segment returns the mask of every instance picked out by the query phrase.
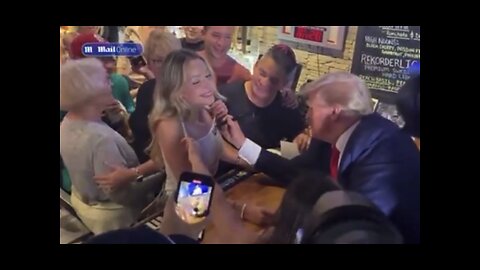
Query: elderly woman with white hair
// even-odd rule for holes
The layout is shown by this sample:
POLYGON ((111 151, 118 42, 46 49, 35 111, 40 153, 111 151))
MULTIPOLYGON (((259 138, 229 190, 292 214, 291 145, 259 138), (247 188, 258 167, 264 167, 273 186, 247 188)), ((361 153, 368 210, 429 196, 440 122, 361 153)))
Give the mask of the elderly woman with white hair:
POLYGON ((140 165, 134 151, 123 137, 102 121, 102 112, 115 101, 112 95, 111 87, 107 72, 99 60, 90 58, 66 62, 60 70, 60 107, 68 112, 60 126, 60 153, 71 177, 72 185, 72 206, 84 224, 95 234, 127 227, 134 223, 144 207, 151 202, 161 186, 155 177, 145 181, 125 181, 122 185, 112 189, 97 184, 94 179, 94 175, 107 173, 114 167, 121 166, 131 168, 132 175, 140 176, 153 166, 151 161, 140 165))

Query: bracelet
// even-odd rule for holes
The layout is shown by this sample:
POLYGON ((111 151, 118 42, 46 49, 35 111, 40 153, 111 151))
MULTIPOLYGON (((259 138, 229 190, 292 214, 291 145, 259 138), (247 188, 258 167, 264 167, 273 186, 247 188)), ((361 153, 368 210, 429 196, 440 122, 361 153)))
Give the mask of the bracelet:
POLYGON ((131 168, 134 170, 134 171, 136 175, 136 181, 140 181, 143 180, 144 175, 140 174, 138 167, 131 168))
POLYGON ((244 203, 241 209, 240 217, 243 221, 244 219, 244 215, 246 207, 247 206, 246 203, 244 203))

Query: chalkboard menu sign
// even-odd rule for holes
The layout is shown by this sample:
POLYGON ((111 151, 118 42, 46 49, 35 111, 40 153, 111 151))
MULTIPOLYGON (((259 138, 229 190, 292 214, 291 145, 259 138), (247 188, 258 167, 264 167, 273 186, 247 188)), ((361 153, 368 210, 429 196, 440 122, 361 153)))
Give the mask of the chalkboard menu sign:
POLYGON ((412 68, 419 65, 420 61, 420 26, 359 26, 357 34, 351 72, 364 79, 371 92, 373 97, 381 100, 379 101, 391 102, 399 88, 410 78, 412 68))

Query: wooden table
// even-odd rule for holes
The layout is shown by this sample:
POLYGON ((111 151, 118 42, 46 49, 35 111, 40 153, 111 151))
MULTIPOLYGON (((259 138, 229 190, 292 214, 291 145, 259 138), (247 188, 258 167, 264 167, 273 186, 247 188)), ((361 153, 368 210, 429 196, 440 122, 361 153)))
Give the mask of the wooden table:
MULTIPOLYGON (((227 198, 238 202, 245 203, 248 205, 254 205, 261 206, 273 212, 277 210, 280 205, 282 199, 285 192, 284 188, 274 185, 272 180, 270 180, 265 174, 256 174, 238 184, 226 192, 227 198)), ((218 243, 218 237, 215 231, 215 227, 212 225, 206 228, 204 238, 202 243, 218 243)), ((261 227, 246 221, 244 221, 244 226, 250 230, 257 232, 264 228, 261 227)))

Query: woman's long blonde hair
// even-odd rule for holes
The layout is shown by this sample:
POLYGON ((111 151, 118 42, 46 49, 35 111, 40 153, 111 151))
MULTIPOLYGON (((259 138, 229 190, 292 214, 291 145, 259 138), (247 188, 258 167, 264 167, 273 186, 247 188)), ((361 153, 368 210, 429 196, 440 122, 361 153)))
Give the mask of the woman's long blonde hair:
MULTIPOLYGON (((150 157, 159 164, 163 164, 163 160, 159 143, 159 139, 156 133, 156 129, 160 121, 167 118, 176 117, 183 119, 188 119, 192 113, 190 105, 181 98, 181 91, 186 80, 186 74, 185 69, 187 64, 192 61, 197 59, 203 61, 210 73, 214 76, 213 70, 206 60, 193 51, 184 49, 171 52, 165 59, 158 77, 156 83, 153 96, 154 101, 154 105, 149 117, 149 125, 152 136, 152 140, 146 151, 150 153, 150 157)), ((215 89, 214 93, 215 99, 220 99, 225 100, 225 98, 215 89)))

